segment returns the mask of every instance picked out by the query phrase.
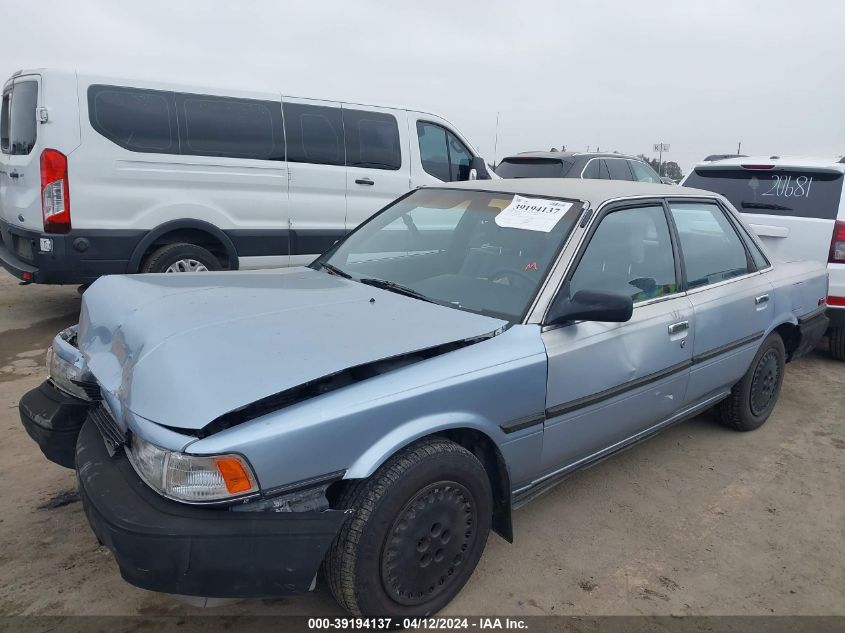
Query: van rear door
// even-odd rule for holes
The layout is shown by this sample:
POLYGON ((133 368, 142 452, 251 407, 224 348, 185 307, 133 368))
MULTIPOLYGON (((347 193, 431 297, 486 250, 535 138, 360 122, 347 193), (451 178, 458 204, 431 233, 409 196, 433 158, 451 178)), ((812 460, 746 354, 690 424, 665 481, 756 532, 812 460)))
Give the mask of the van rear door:
MULTIPOLYGON (((39 125, 37 121, 37 109, 40 105, 41 85, 41 75, 30 74, 16 77, 11 87, 8 83, 3 93, 3 109, 8 111, 7 127, 3 130, 9 137, 4 137, 2 151, 2 165, 0 177, 0 209, 3 219, 13 226, 39 231, 43 229, 41 202, 40 167, 41 140, 39 136, 39 125)), ((27 253, 18 253, 23 259, 28 260, 27 253)))
POLYGON ((834 167, 824 168, 787 167, 778 165, 720 166, 697 166, 684 182, 684 186, 698 188, 719 193, 726 197, 743 216, 750 226, 761 239, 772 258, 777 261, 812 260, 827 262, 832 233, 842 200, 843 173, 834 167))

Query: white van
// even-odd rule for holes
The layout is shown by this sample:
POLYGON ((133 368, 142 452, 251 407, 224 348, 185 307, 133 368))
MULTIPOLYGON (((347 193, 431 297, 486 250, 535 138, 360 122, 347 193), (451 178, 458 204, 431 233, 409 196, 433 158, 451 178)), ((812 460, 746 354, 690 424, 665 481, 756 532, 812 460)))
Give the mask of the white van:
POLYGON ((461 134, 442 117, 418 111, 284 96, 280 94, 208 89, 100 77, 50 69, 19 71, 4 85, 2 95, 2 151, 0 155, 0 263, 22 282, 87 284, 104 274, 262 268, 306 263, 395 197, 423 185, 488 176, 484 163, 461 134))
POLYGON ((845 361, 845 188, 845 158, 818 158, 778 156, 744 156, 718 155, 709 157, 695 167, 680 184, 723 194, 743 214, 750 227, 759 235, 771 256, 777 261, 814 260, 827 263, 829 278, 828 307, 830 352, 834 358, 845 361))

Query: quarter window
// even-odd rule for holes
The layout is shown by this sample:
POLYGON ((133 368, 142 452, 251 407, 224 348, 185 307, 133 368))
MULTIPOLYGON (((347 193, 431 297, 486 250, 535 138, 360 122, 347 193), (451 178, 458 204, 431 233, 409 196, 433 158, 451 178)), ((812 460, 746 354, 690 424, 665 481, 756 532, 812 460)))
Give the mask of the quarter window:
POLYGON ((628 161, 629 165, 636 181, 661 184, 661 181, 658 175, 651 167, 640 161, 632 160, 628 161))
POLYGON ((35 145, 37 137, 37 130, 36 113, 38 94, 38 83, 34 81, 22 81, 14 84, 11 99, 8 134, 9 138, 10 153, 14 155, 26 155, 30 153, 35 145))
POLYGON ((88 92, 90 122, 94 129, 109 140, 131 151, 179 154, 179 148, 175 122, 174 93, 171 92, 99 85, 92 85, 88 92))
POLYGON ((736 231, 724 213, 717 205, 708 203, 671 203, 670 208, 678 233, 689 288, 697 288, 746 274, 750 271, 748 259, 744 245, 736 231))
POLYGON ((417 130, 421 161, 424 171, 443 181, 452 181, 467 180, 469 176, 469 167, 472 156, 471 152, 455 135, 438 125, 429 122, 417 121, 417 130))
POLYGON ((400 137, 396 118, 390 114, 344 108, 342 112, 343 116, 343 126, 345 138, 346 164, 352 167, 359 167, 375 169, 396 170, 401 167, 400 137))
POLYGON ((677 284, 671 238, 664 211, 662 206, 649 206, 613 211, 602 220, 592 237, 570 281, 570 293, 587 290, 618 293, 629 296, 636 302, 674 294, 677 290, 677 284))
POLYGON ((585 167, 581 175, 582 178, 589 179, 600 179, 600 160, 590 160, 585 167))
POLYGON ((268 160, 284 160, 285 156, 281 111, 281 104, 278 102, 188 94, 178 94, 177 101, 184 126, 180 124, 182 154, 268 160))
POLYGON ((288 161, 295 162, 334 165, 345 165, 345 153, 343 139, 343 125, 341 109, 336 107, 317 106, 293 103, 285 103, 283 107, 285 122, 288 161))

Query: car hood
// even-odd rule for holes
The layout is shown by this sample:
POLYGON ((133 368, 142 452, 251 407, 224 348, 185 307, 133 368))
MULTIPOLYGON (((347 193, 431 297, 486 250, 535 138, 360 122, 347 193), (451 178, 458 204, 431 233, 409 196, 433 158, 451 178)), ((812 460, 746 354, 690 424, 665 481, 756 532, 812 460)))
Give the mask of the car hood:
POLYGON ((220 416, 258 400, 353 367, 446 344, 493 334, 507 322, 422 301, 304 267, 280 271, 118 276, 101 278, 84 293, 78 343, 90 370, 101 386, 133 414, 166 426, 194 430, 201 429, 220 416))

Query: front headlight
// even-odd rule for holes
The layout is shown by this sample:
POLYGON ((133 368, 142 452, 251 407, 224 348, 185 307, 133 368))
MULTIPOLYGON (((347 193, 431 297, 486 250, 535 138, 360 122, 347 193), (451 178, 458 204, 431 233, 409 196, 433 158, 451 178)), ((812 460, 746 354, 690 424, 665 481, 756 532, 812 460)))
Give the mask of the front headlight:
POLYGON ((87 401, 91 399, 86 390, 74 381, 85 382, 89 382, 93 380, 90 374, 82 363, 76 364, 62 358, 52 347, 47 350, 46 362, 50 377, 53 382, 58 388, 75 397, 87 401))
POLYGON ((231 454, 208 456, 197 456, 166 450, 133 435, 126 453, 135 470, 144 481, 162 495, 176 500, 194 503, 216 502, 245 496, 259 492, 257 480, 248 462, 240 456, 231 454))

